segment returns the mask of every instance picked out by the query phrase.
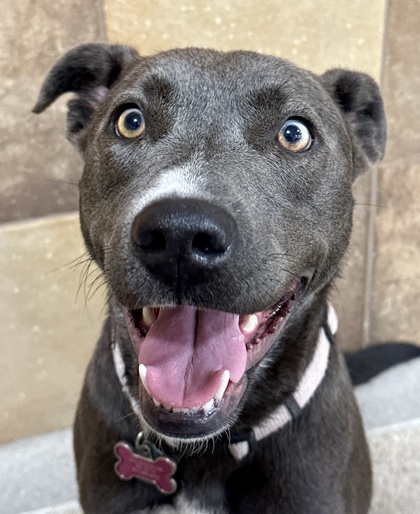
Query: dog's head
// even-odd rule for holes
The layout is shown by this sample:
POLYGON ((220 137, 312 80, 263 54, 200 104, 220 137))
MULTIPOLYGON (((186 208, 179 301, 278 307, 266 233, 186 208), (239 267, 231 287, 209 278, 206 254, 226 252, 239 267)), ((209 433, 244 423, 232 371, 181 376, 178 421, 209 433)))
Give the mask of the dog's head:
POLYGON ((161 435, 187 438, 208 435, 226 428, 234 418, 232 413, 249 392, 248 382, 280 348, 284 326, 291 325, 298 314, 332 280, 348 244, 352 222, 352 183, 359 174, 383 155, 386 133, 383 105, 376 83, 366 75, 337 69, 318 76, 280 59, 249 52, 222 53, 196 49, 176 50, 141 58, 132 48, 112 45, 84 45, 69 52, 50 70, 34 112, 41 112, 64 92, 75 92, 77 97, 69 102, 68 135, 84 155, 85 167, 80 184, 80 210, 82 231, 90 253, 102 269, 111 293, 125 313, 129 333, 140 364, 139 394, 144 421, 161 435))

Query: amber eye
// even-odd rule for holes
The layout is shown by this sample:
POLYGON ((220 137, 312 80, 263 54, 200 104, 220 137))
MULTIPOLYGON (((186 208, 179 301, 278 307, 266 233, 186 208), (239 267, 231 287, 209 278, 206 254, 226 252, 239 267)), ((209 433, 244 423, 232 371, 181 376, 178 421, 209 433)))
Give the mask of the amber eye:
POLYGON ((295 152, 301 152, 306 150, 312 145, 312 138, 309 130, 305 124, 300 121, 291 118, 290 120, 286 121, 278 133, 277 138, 280 145, 286 149, 295 152))
POLYGON ((145 122, 144 117, 140 109, 134 107, 124 110, 119 116, 116 123, 116 131, 118 135, 124 138, 138 138, 144 133, 145 129, 145 122))

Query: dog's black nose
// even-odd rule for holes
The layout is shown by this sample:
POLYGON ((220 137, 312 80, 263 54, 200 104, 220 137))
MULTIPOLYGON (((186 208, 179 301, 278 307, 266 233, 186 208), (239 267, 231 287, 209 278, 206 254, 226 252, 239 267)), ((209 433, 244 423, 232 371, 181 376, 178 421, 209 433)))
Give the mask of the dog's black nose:
POLYGON ((224 265, 229 258, 236 239, 237 228, 234 219, 228 212, 221 208, 200 200, 186 199, 165 199, 150 205, 140 212, 136 217, 132 226, 132 238, 137 248, 140 259, 149 270, 158 278, 167 283, 173 284, 182 274, 182 279, 188 284, 206 281, 205 272, 216 269, 224 265))

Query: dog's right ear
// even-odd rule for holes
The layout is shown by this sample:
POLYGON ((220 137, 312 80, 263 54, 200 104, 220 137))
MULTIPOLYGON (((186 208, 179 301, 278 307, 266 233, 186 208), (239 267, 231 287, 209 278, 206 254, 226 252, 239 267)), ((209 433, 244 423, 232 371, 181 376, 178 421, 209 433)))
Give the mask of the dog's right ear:
POLYGON ((77 94, 76 98, 70 101, 68 105, 67 130, 68 137, 82 152, 86 145, 85 136, 87 128, 95 111, 106 96, 109 90, 118 79, 126 66, 139 57, 135 49, 130 46, 98 44, 87 44, 76 47, 65 54, 50 71, 43 84, 37 103, 33 109, 33 113, 41 113, 48 107, 61 95, 67 92, 73 92, 77 94))

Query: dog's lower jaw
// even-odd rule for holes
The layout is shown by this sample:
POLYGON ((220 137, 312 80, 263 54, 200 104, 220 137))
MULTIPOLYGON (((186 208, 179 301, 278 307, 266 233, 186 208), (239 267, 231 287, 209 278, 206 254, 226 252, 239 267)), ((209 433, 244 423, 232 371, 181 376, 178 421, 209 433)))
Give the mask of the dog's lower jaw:
POLYGON ((141 403, 141 411, 140 422, 146 433, 151 433, 156 437, 165 441, 174 448, 189 447, 189 452, 200 451, 203 445, 211 444, 211 441, 223 434, 228 432, 230 428, 237 420, 240 411, 239 406, 245 392, 248 381, 245 375, 238 387, 237 395, 233 398, 230 396, 228 406, 225 405, 226 411, 222 408, 215 409, 212 413, 205 415, 198 413, 185 414, 164 410, 160 410, 155 418, 150 418, 147 414, 150 410, 155 408, 153 401, 147 393, 143 392, 144 399, 141 403))

